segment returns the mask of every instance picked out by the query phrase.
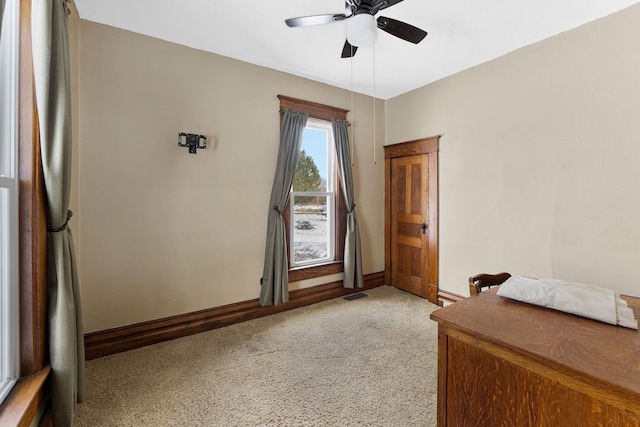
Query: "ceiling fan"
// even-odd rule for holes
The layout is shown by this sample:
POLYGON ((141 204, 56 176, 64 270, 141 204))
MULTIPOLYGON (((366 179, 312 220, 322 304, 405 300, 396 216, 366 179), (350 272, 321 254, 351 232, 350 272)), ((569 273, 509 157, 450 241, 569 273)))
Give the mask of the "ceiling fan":
POLYGON ((402 0, 345 0, 345 13, 308 16, 286 19, 285 23, 290 27, 300 27, 324 24, 349 19, 347 26, 347 39, 343 48, 341 58, 348 58, 354 56, 358 47, 371 45, 375 38, 375 31, 376 27, 390 34, 415 44, 423 40, 427 32, 411 25, 391 18, 380 16, 375 20, 374 16, 380 11, 401 2, 402 0))

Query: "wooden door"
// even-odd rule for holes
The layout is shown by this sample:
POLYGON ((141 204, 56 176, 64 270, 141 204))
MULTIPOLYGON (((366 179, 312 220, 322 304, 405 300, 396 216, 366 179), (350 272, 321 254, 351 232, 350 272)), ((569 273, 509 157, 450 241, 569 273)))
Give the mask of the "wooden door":
MULTIPOLYGON (((388 273, 388 284, 426 298, 437 304, 437 182, 430 182, 437 180, 437 152, 414 153, 421 150, 402 150, 400 145, 388 151, 387 166, 387 210, 388 244, 387 265, 385 269, 388 273), (402 155, 391 157, 394 153, 398 155, 398 149, 402 155)), ((433 144, 428 144, 428 148, 433 148, 433 144)), ((418 141, 424 144, 424 140, 418 141)))
POLYGON ((391 159, 391 180, 392 184, 391 207, 391 248, 392 260, 391 281, 396 287, 420 296, 427 297, 426 293, 428 280, 424 272, 428 272, 428 249, 426 236, 429 226, 427 217, 428 199, 428 159, 426 154, 391 159))

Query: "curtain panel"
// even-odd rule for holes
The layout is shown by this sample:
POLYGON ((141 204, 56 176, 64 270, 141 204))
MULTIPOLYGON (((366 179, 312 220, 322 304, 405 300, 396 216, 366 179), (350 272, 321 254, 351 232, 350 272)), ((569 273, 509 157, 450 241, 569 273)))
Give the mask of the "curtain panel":
POLYGON ((344 287, 352 289, 364 287, 364 282, 362 270, 362 256, 360 235, 355 208, 355 198, 352 171, 350 147, 348 133, 348 121, 333 119, 331 120, 336 148, 341 185, 347 210, 346 232, 344 250, 344 287))
POLYGON ((52 393, 51 397, 53 426, 71 426, 77 402, 83 401, 85 383, 83 331, 81 305, 75 255, 71 230, 67 225, 72 213, 68 211, 70 192, 71 168, 71 113, 69 45, 67 5, 64 0, 32 0, 32 46, 36 102, 39 125, 43 172, 47 198, 48 216, 48 306, 49 354, 52 371, 51 380, 52 393))
POLYGON ((303 134, 308 117, 307 113, 285 109, 283 113, 283 117, 276 171, 273 183, 269 206, 267 233, 261 290, 259 302, 263 306, 277 305, 288 301, 288 265, 286 235, 286 226, 282 213, 286 207, 296 168, 303 134))
POLYGON ((0 0, 0 36, 2 32, 2 23, 4 15, 5 4, 5 0, 0 0))

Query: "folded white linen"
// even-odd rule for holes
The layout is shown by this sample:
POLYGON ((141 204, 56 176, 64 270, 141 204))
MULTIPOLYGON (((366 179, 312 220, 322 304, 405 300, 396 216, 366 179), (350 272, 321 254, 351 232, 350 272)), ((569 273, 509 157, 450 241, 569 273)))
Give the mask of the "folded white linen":
POLYGON ((633 312, 615 291, 586 284, 567 282, 556 279, 536 279, 520 276, 512 276, 500 286, 497 295, 540 306, 546 307, 611 324, 638 330, 638 324, 633 312))

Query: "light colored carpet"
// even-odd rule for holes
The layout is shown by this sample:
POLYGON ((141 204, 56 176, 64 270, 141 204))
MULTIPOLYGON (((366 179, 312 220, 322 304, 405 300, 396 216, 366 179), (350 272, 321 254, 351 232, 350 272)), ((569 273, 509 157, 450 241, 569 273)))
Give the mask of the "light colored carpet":
POLYGON ((423 299, 390 287, 385 286, 363 292, 369 296, 349 302, 341 298, 195 335, 87 362, 87 391, 85 403, 78 405, 75 426, 401 426, 436 426, 437 354, 437 325, 428 318, 436 306, 423 299))

